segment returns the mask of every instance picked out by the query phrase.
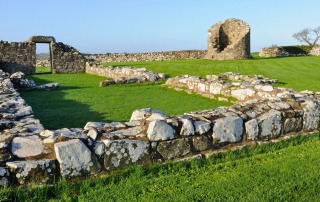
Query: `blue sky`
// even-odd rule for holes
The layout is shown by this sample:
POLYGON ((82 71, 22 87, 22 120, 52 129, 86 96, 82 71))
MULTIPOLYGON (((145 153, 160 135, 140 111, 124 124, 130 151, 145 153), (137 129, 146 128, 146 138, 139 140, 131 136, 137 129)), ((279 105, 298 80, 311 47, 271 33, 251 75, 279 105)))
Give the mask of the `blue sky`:
MULTIPOLYGON (((257 51, 261 48, 275 44, 280 45, 300 44, 292 38, 292 34, 306 27, 314 28, 320 25, 320 0, 230 0, 226 1, 220 0, 134 0, 56 0, 52 1, 40 0, 0 0, 0 23, 0 40, 15 42, 20 42, 26 40, 33 35, 47 35, 54 36, 56 40, 73 46, 81 52, 88 53, 127 52, 141 52, 179 50, 207 49, 207 31, 209 27, 218 22, 230 18, 236 18, 244 20, 251 26, 251 51, 257 51)), ((38 53, 46 49, 39 47, 38 53)))

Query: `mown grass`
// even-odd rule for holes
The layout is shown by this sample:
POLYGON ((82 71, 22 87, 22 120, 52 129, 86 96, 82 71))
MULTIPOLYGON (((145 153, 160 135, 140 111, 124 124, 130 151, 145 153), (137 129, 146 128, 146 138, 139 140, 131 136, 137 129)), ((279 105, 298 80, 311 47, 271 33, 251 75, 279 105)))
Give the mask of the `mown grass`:
MULTIPOLYGON (((231 103, 217 101, 194 94, 190 95, 184 92, 177 92, 162 86, 163 82, 157 83, 118 85, 113 85, 106 87, 99 87, 99 82, 106 78, 97 76, 85 74, 39 74, 28 77, 34 80, 38 85, 53 82, 57 82, 61 85, 60 89, 53 91, 22 91, 21 95, 33 109, 36 118, 40 119, 45 128, 52 129, 67 127, 71 128, 78 127, 82 128, 89 121, 107 122, 114 121, 129 121, 131 114, 134 110, 149 107, 161 110, 167 115, 184 114, 182 113, 198 110, 215 108, 222 105, 227 106, 231 103)), ((45 71, 41 68, 39 71, 45 71)))
POLYGON ((101 178, 91 179, 80 182, 70 182, 62 181, 56 185, 48 187, 41 187, 29 189, 12 189, 8 188, 0 191, 0 201, 126 201, 319 201, 320 175, 319 169, 320 165, 320 134, 305 136, 297 136, 291 139, 260 146, 254 146, 237 151, 232 151, 212 156, 207 160, 195 160, 188 162, 170 163, 163 165, 158 164, 146 167, 133 166, 121 171, 115 172, 101 178))
POLYGON ((195 75, 204 77, 209 74, 217 74, 225 72, 234 72, 251 75, 260 74, 266 77, 277 79, 280 83, 280 86, 288 88, 292 88, 299 91, 304 90, 320 91, 320 57, 313 57, 309 56, 305 57, 289 57, 267 58, 261 58, 257 56, 257 52, 253 54, 253 59, 241 60, 218 61, 204 60, 186 60, 164 61, 138 62, 108 63, 104 63, 105 66, 122 66, 145 67, 149 70, 155 71, 159 73, 162 72, 172 77, 186 74, 195 75))

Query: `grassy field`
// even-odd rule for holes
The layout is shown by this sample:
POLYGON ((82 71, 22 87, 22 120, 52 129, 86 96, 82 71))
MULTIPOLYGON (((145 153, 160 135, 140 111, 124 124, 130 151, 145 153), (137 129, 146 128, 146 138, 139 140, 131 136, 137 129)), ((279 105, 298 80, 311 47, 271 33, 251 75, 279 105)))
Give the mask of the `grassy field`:
POLYGON ((294 138, 276 143, 248 148, 238 151, 229 151, 223 154, 211 156, 208 160, 196 160, 189 162, 170 163, 165 165, 155 165, 148 167, 141 167, 135 166, 100 178, 90 179, 76 183, 68 183, 63 181, 54 186, 29 189, 8 189, 0 190, 0 201, 98 201, 211 201, 310 201, 318 201, 320 196, 320 174, 319 170, 320 164, 320 134, 305 136, 298 136, 294 138))
MULTIPOLYGON (((41 73, 30 77, 35 80, 37 84, 41 84, 51 82, 58 82, 62 87, 56 91, 33 91, 21 92, 22 97, 31 105, 37 118, 39 118, 44 126, 49 129, 55 129, 65 127, 83 127, 87 121, 128 121, 133 110, 143 108, 150 107, 161 110, 168 115, 183 114, 183 113, 197 110, 215 108, 218 106, 226 106, 231 104, 194 95, 190 95, 184 92, 178 92, 161 86, 162 83, 148 84, 114 85, 102 88, 97 85, 106 78, 84 74, 46 74, 47 69, 38 69, 37 71, 41 73)), ((278 79, 280 83, 278 86, 293 88, 297 90, 307 90, 320 91, 320 57, 295 57, 273 58, 260 58, 255 55, 254 59, 244 60, 223 61, 195 60, 161 61, 147 62, 111 63, 103 65, 145 67, 150 70, 166 73, 169 76, 173 76, 187 74, 204 76, 207 74, 215 74, 230 71, 253 75, 256 74, 261 74, 266 77, 278 79)))

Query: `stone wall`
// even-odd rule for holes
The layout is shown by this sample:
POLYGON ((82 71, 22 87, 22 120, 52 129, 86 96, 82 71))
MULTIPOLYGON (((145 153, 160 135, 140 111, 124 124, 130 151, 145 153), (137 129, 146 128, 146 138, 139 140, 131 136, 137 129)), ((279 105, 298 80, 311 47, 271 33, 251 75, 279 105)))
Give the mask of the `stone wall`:
POLYGON ((4 70, 9 73, 20 71, 26 74, 34 74, 36 65, 36 43, 48 43, 50 48, 51 64, 53 65, 50 65, 53 73, 85 73, 86 60, 84 56, 76 49, 68 45, 66 45, 60 42, 57 43, 53 36, 32 36, 25 42, 20 43, 14 42, 11 43, 0 41, 0 68, 4 70))
POLYGON ((0 41, 0 69, 2 69, 7 72, 12 73, 19 71, 21 71, 25 73, 26 74, 33 74, 35 73, 36 53, 36 48, 35 43, 29 42, 25 42, 21 43, 13 42, 9 43, 9 42, 0 41))
MULTIPOLYGON (((107 80, 108 84, 133 83, 137 83, 137 82, 141 83, 147 81, 153 82, 157 80, 162 79, 164 78, 164 74, 159 74, 155 72, 151 71, 147 71, 146 68, 142 68, 122 67, 111 67, 113 66, 107 67, 102 66, 98 63, 94 62, 87 62, 86 65, 86 73, 106 77, 113 80, 107 80)), ((107 86, 105 85, 100 85, 103 86, 107 86)))
POLYGON ((250 26, 246 23, 241 20, 232 18, 218 23, 209 28, 208 33, 208 48, 207 53, 205 56, 206 59, 219 60, 244 59, 250 57, 250 26))
MULTIPOLYGON (((276 94, 270 93, 270 96, 261 96, 254 99, 242 99, 234 105, 229 107, 222 107, 174 116, 167 116, 160 111, 148 108, 133 111, 130 121, 122 123, 118 122, 89 122, 82 128, 64 128, 51 131, 45 130, 38 120, 33 117, 32 110, 19 95, 13 87, 8 75, 0 70, 0 108, 1 112, 0 121, 0 186, 17 185, 51 184, 61 178, 68 179, 88 176, 120 169, 132 164, 146 165, 155 162, 164 162, 176 159, 204 158, 228 145, 233 147, 249 145, 256 142, 263 142, 293 133, 303 133, 319 130, 320 114, 320 93, 306 92, 298 92, 284 89, 276 94)), ((208 76, 212 81, 217 77, 223 80, 222 84, 234 80, 232 85, 240 89, 248 83, 258 81, 256 93, 261 92, 272 92, 275 88, 269 86, 276 80, 264 79, 260 76, 256 78, 237 74, 228 73, 218 76, 208 76)), ((201 80, 195 87, 193 82, 189 85, 189 89, 196 91, 196 87, 201 92, 207 88, 207 80, 201 80)), ((187 83, 179 78, 177 85, 187 83)), ((216 88, 209 85, 209 89, 216 88)))
POLYGON ((203 59, 205 54, 206 54, 206 51, 202 50, 185 50, 183 51, 175 51, 159 52, 137 53, 125 53, 103 54, 90 54, 86 55, 87 60, 88 59, 92 59, 100 63, 115 62, 128 62, 149 61, 159 61, 170 60, 191 59, 203 59))
POLYGON ((53 43, 51 44, 52 54, 52 72, 55 73, 83 73, 85 72, 86 60, 85 58, 78 50, 71 46, 59 42, 57 43, 53 43))

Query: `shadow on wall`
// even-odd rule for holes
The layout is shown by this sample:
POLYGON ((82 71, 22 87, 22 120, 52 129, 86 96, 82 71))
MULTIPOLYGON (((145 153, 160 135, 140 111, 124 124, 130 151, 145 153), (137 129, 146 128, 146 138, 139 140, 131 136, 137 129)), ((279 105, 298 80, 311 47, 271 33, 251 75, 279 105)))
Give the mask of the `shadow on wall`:
MULTIPOLYGON (((88 122, 87 117, 89 117, 93 120, 90 121, 99 121, 104 120, 103 113, 98 113, 90 110, 90 105, 85 104, 72 100, 66 98, 66 91, 70 90, 79 89, 83 87, 71 86, 60 86, 59 90, 49 91, 40 91, 36 90, 27 92, 20 91, 21 97, 32 107, 35 117, 40 120, 42 125, 47 129, 54 130, 59 129, 63 127, 70 128, 74 128, 76 127, 83 128, 86 123, 88 122), (74 119, 75 116, 78 119, 74 119), (63 125, 60 123, 63 122, 63 125)), ((35 81, 38 85, 52 82, 31 76, 29 78, 35 81)))
POLYGON ((35 67, 31 66, 29 66, 21 64, 14 62, 0 61, 0 69, 2 69, 4 71, 9 73, 10 74, 20 71, 25 73, 26 74, 35 74, 35 67))

